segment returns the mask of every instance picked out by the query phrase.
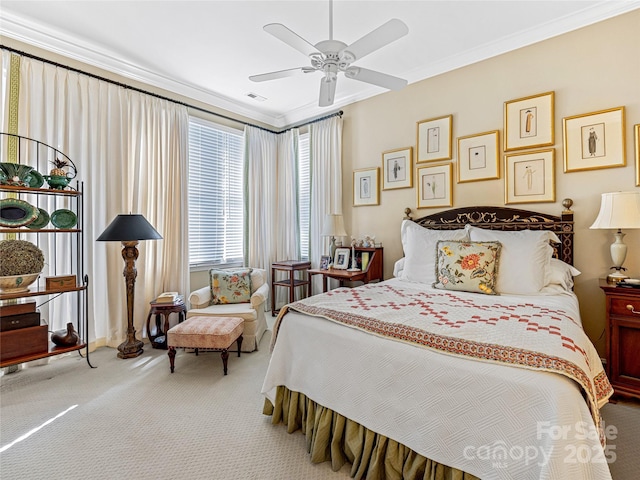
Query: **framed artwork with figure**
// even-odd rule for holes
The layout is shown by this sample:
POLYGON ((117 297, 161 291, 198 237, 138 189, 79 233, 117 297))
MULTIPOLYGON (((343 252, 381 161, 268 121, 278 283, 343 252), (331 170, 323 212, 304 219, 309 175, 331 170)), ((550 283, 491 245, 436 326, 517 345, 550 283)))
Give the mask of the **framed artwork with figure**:
POLYGON ((623 106, 610 109, 563 118, 564 162, 564 173, 570 172, 626 166, 625 147, 625 111, 623 106))
POLYGON ((412 187, 413 171, 412 159, 413 155, 413 147, 407 147, 388 151, 382 153, 383 190, 399 189, 412 187))
POLYGON ((555 202, 555 149, 552 148, 530 152, 514 153, 505 155, 505 204, 551 202, 555 202))
POLYGON ((449 115, 425 120, 417 122, 417 150, 416 163, 444 160, 452 159, 452 115, 449 115))
POLYGON ((505 102, 504 107, 504 150, 508 151, 554 145, 554 91, 544 93, 516 99, 505 102))
POLYGON ((417 208, 449 207, 453 205, 452 194, 452 163, 429 166, 422 166, 417 168, 417 208))
POLYGON ((353 173, 353 205, 358 206, 379 205, 379 167, 374 168, 370 168, 355 170, 353 173))
POLYGON ((458 158, 457 181, 459 183, 496 179, 500 178, 499 155, 500 151, 499 146, 499 130, 461 137, 458 137, 458 158))

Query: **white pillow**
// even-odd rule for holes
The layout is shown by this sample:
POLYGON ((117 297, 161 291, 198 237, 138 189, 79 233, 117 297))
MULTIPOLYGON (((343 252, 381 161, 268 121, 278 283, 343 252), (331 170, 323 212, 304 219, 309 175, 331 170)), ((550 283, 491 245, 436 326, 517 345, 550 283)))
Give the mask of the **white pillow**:
POLYGON ((436 281, 435 269, 436 267, 436 245, 439 240, 468 240, 468 235, 465 229, 447 230, 432 230, 421 226, 410 220, 404 220, 401 227, 401 238, 405 257, 404 268, 399 278, 403 280, 431 285, 436 281))
POLYGON ((550 263, 553 253, 553 249, 549 243, 550 239, 559 243, 558 235, 549 231, 528 230, 514 231, 501 231, 484 229, 467 225, 471 242, 477 242, 498 241, 502 244, 496 289, 501 293, 512 294, 534 294, 539 292, 548 282, 550 263))
POLYGON ((582 273, 574 267, 556 258, 551 258, 547 285, 561 285, 565 290, 570 291, 572 290, 574 284, 573 277, 580 275, 582 273))

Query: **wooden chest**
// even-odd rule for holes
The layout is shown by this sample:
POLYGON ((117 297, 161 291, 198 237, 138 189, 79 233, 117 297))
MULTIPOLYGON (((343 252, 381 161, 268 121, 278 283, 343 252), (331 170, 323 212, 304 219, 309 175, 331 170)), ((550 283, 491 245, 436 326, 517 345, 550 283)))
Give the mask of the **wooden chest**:
POLYGON ((8 331, 4 331, 0 333, 0 361, 6 361, 17 357, 48 352, 48 325, 41 325, 39 326, 22 328, 8 331))
POLYGON ((28 313, 24 313, 13 315, 4 316, 0 317, 0 332, 41 325, 40 324, 40 312, 30 312, 28 313))

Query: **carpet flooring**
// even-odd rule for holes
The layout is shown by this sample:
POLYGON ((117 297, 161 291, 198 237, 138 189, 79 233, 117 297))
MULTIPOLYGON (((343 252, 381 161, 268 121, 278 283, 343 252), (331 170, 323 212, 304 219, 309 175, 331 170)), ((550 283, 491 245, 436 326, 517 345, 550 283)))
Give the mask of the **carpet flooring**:
MULTIPOLYGON (((301 433, 287 434, 283 425, 275 426, 261 413, 263 400, 260 390, 269 359, 270 331, 262 339, 260 351, 238 357, 233 352, 229 358, 229 375, 223 376, 220 353, 208 352, 198 355, 177 351, 175 373, 171 375, 166 351, 153 349, 146 344, 144 354, 134 359, 119 360, 114 349, 103 347, 90 355, 93 370, 76 354, 55 359, 47 365, 29 367, 0 377, 0 476, 1 480, 148 479, 274 479, 337 480, 350 478, 348 464, 338 472, 332 472, 329 463, 312 464, 306 452, 305 439, 301 433)), ((617 459, 611 466, 614 480, 636 479, 640 468, 636 441, 640 436, 640 408, 636 405, 620 404, 606 406, 603 411, 607 424, 616 426, 618 432, 615 440, 617 459)))

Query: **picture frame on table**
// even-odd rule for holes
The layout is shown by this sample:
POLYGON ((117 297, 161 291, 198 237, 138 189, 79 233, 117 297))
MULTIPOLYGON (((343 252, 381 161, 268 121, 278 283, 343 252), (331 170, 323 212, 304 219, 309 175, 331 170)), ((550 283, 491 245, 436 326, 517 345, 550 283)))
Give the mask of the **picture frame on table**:
POLYGON ((567 117, 563 118, 564 164, 564 173, 588 170, 621 167, 626 166, 625 145, 625 125, 624 106, 567 117))
POLYGON ((460 137, 458 137, 458 158, 457 183, 496 179, 500 179, 500 160, 499 131, 495 130, 482 133, 460 137))
POLYGON ((320 261, 320 269, 323 270, 328 270, 330 263, 331 265, 331 260, 332 260, 330 255, 322 255, 320 261))
POLYGON ((406 147, 388 151, 382 153, 383 190, 387 190, 409 188, 413 186, 413 166, 412 162, 413 156, 413 147, 406 147))
POLYGON ((348 248, 336 248, 333 264, 333 269, 346 269, 349 267, 350 249, 348 248))
POLYGON ((505 204, 555 202, 555 148, 527 152, 505 154, 505 204))
POLYGON ((636 182, 636 186, 640 186, 640 124, 636 124, 634 127, 635 137, 635 154, 636 182))
POLYGON ((380 185, 379 176, 379 167, 378 167, 355 170, 353 173, 353 206, 366 206, 379 205, 379 189, 380 185))
POLYGON ((453 206, 453 200, 452 189, 453 185, 452 178, 452 163, 447 164, 423 166, 417 167, 417 208, 449 207, 453 206))
POLYGON ((504 103, 504 152, 529 148, 535 148, 554 145, 554 100, 555 95, 554 91, 543 93, 511 100, 504 103))
POLYGON ((416 163, 447 160, 452 158, 452 115, 428 119, 417 122, 417 148, 416 163))

